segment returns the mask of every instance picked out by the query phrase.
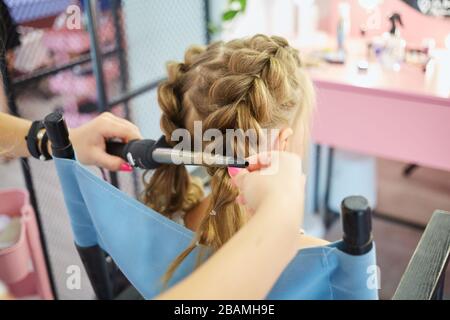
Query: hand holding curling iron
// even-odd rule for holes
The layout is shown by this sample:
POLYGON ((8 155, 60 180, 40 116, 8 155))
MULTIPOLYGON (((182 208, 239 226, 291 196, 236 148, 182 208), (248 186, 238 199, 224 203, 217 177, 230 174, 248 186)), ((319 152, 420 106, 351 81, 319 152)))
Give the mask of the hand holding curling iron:
POLYGON ((75 150, 78 160, 85 165, 94 165, 105 168, 109 170, 115 171, 119 170, 125 161, 119 157, 107 153, 105 139, 114 138, 118 138, 125 142, 137 139, 143 139, 137 126, 128 121, 121 118, 117 117, 110 113, 105 112, 100 115, 88 123, 78 128, 69 130, 70 140, 75 150))

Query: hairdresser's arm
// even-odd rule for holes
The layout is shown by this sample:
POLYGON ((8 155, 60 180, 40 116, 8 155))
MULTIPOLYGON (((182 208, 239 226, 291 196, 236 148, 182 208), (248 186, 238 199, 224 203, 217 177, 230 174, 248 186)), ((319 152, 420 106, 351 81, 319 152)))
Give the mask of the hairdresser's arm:
POLYGON ((254 209, 255 213, 248 223, 240 230, 216 253, 186 279, 157 298, 164 299, 263 299, 270 290, 284 269, 295 255, 298 249, 298 242, 299 228, 302 217, 303 200, 305 179, 301 171, 301 160, 296 156, 280 152, 279 162, 273 165, 277 165, 280 170, 277 174, 264 176, 257 172, 248 172, 240 173, 235 181, 238 185, 247 203, 254 209))
POLYGON ((30 155, 28 151, 26 142, 25 138, 31 125, 30 121, 19 118, 0 112, 0 155, 4 155, 14 157, 27 157, 30 155))
MULTIPOLYGON (((108 113, 104 113, 79 128, 71 129, 69 132, 71 141, 76 152, 78 160, 87 165, 97 165, 112 170, 118 170, 124 161, 117 157, 109 155, 105 152, 105 139, 110 138, 119 138, 125 141, 142 138, 138 128, 131 123, 125 120, 108 113)), ((0 155, 5 155, 13 157, 26 157, 30 156, 25 139, 32 122, 0 112, 0 155)), ((50 153, 52 148, 49 148, 50 153)))

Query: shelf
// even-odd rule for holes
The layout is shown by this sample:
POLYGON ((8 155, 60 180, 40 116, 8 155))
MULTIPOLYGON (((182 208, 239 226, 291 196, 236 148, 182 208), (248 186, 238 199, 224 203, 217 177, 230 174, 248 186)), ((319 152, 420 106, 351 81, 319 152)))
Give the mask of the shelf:
MULTIPOLYGON (((90 62, 91 60, 91 56, 89 53, 80 56, 67 63, 55 66, 39 69, 29 74, 22 75, 14 78, 12 82, 13 87, 16 88, 30 83, 55 74, 61 71, 67 70, 79 65, 90 62)), ((119 51, 116 48, 105 51, 102 56, 104 57, 108 57, 118 52, 119 51)))

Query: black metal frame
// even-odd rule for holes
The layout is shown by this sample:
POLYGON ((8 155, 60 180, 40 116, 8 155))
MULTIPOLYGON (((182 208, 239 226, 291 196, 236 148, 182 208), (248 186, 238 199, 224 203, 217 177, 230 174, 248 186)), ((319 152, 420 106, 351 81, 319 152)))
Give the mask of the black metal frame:
POLYGON ((209 0, 203 0, 204 4, 204 12, 205 30, 205 40, 206 44, 209 44, 211 41, 211 35, 209 31, 210 19, 210 9, 209 0))
MULTIPOLYGON (((29 84, 40 80, 53 75, 59 72, 71 69, 76 66, 91 62, 91 54, 87 53, 71 60, 71 61, 61 65, 52 67, 43 68, 29 74, 27 74, 14 78, 12 82, 12 86, 17 89, 24 86, 29 84)), ((117 49, 116 48, 105 51, 102 56, 105 58, 113 55, 117 53, 117 49)))
MULTIPOLYGON (((8 100, 8 106, 11 114, 21 117, 15 102, 15 91, 37 81, 71 68, 91 62, 94 76, 95 76, 97 88, 97 105, 100 112, 109 110, 113 107, 123 103, 126 117, 129 121, 131 117, 129 105, 129 101, 140 95, 155 89, 163 79, 158 79, 133 90, 129 90, 128 81, 129 79, 125 51, 123 47, 124 39, 120 22, 120 8, 121 4, 119 0, 110 0, 113 23, 115 29, 116 43, 116 47, 101 52, 97 34, 97 0, 83 0, 87 18, 87 25, 91 43, 90 52, 74 59, 67 63, 56 66, 41 69, 34 72, 11 79, 10 78, 5 64, 1 62, 1 70, 3 77, 4 85, 8 100), (114 55, 118 56, 120 72, 120 87, 121 91, 120 95, 109 100, 106 93, 105 82, 102 66, 103 59, 114 55)), ((57 294, 50 261, 48 254, 48 248, 45 237, 31 171, 27 159, 22 159, 21 164, 26 186, 30 196, 31 203, 36 213, 37 221, 46 262, 49 273, 52 291, 56 299, 57 294)), ((208 44, 211 39, 208 28, 210 20, 209 4, 209 0, 204 0, 205 36, 205 40, 208 44)), ((135 194, 138 195, 139 189, 139 181, 136 173, 133 173, 133 185, 135 194)), ((119 187, 119 180, 115 172, 110 172, 110 181, 114 186, 119 187)), ((100 295, 103 297, 109 297, 108 293, 100 295)), ((101 255, 97 251, 96 255, 101 255)))

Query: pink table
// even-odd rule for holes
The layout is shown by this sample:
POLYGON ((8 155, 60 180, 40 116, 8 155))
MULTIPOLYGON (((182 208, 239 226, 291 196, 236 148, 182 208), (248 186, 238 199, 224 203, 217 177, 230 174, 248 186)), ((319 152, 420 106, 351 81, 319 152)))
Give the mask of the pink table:
POLYGON ((377 64, 371 64, 367 73, 357 73, 357 61, 350 61, 345 65, 324 65, 310 70, 318 92, 318 107, 314 118, 313 137, 316 143, 366 154, 450 171, 450 65, 448 60, 442 59, 433 72, 425 73, 417 67, 404 65, 400 72, 387 71, 377 64))

